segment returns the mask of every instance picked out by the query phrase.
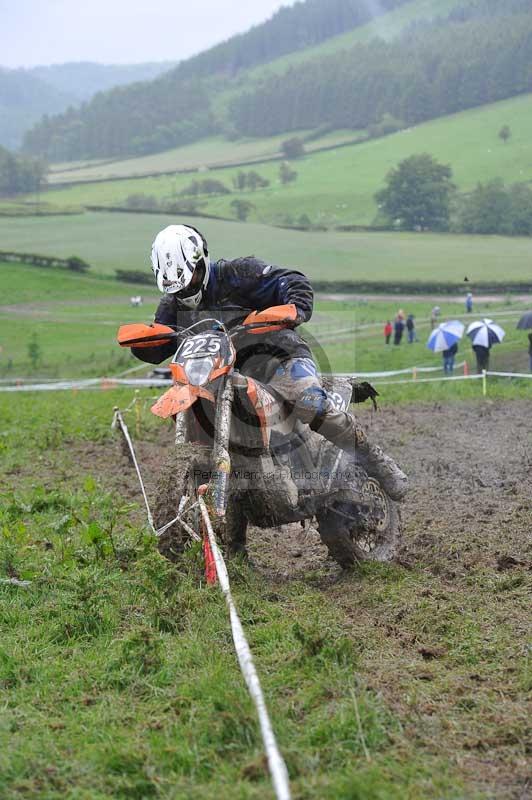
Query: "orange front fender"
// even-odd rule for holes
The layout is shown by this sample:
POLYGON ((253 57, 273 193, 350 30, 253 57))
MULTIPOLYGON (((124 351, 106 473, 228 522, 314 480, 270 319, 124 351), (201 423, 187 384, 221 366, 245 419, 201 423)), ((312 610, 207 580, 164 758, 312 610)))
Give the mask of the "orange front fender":
POLYGON ((152 413, 162 418, 166 418, 184 412, 194 404, 199 397, 205 398, 214 403, 215 398, 213 394, 205 389, 187 384, 187 385, 178 386, 174 385, 163 395, 159 399, 151 408, 152 413))

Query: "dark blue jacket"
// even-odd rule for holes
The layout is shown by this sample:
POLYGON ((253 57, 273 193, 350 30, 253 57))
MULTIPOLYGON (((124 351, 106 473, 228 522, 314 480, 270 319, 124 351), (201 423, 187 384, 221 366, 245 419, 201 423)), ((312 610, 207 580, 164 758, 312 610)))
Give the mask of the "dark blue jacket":
MULTIPOLYGON (((155 322, 182 327, 186 327, 208 315, 228 322, 228 318, 241 320, 252 310, 260 311, 272 306, 294 304, 298 313, 298 324, 310 320, 313 309, 313 291, 309 280, 300 272, 271 265, 257 258, 252 256, 231 260, 219 260, 212 265, 209 281, 200 305, 193 311, 180 304, 175 294, 163 295, 155 314, 155 322)), ((254 364, 253 375, 259 379, 268 381, 279 362, 296 357, 311 357, 310 349, 304 340, 291 328, 263 335, 247 335, 238 340, 237 368, 242 369, 244 362, 249 363, 252 357, 254 364)), ((131 348, 135 356, 150 363, 160 363, 175 353, 175 344, 149 348, 131 348)))

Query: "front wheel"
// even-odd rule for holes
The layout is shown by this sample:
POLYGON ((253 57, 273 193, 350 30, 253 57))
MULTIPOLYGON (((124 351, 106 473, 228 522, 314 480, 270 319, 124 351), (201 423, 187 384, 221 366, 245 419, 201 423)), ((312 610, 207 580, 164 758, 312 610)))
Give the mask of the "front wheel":
MULTIPOLYGON (((162 466, 157 477, 153 510, 154 527, 160 529, 177 516, 179 505, 183 496, 188 497, 184 512, 197 501, 197 489, 201 481, 198 476, 203 475, 198 460, 198 446, 186 443, 176 446, 162 466)), ((176 522, 167 529, 157 540, 158 551, 167 559, 174 562, 178 561, 191 537, 182 525, 176 522)), ((198 508, 186 515, 186 523, 199 533, 200 528, 198 508)))
POLYGON ((318 515, 318 527, 321 539, 328 549, 331 556, 344 568, 349 568, 362 561, 390 562, 396 556, 401 542, 401 532, 400 511, 397 503, 390 498, 374 478, 368 477, 362 487, 362 493, 368 497, 368 511, 362 508, 358 509, 347 503, 339 503, 318 515))

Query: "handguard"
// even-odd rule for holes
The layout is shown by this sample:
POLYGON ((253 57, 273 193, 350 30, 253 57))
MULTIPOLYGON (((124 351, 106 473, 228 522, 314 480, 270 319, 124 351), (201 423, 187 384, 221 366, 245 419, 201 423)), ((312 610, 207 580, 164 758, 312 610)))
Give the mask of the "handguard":
POLYGON ((259 312, 255 311, 251 312, 243 321, 243 325, 249 328, 248 333, 257 334, 268 333, 274 331, 278 331, 288 327, 293 327, 297 320, 298 315, 295 304, 287 304, 270 307, 259 312), (259 323, 267 323, 263 326, 257 324, 259 323))
POLYGON ((117 335, 117 340, 120 346, 127 347, 146 348, 170 343, 175 337, 175 331, 170 327, 162 324, 156 323, 148 325, 142 323, 124 324, 119 329, 117 335))

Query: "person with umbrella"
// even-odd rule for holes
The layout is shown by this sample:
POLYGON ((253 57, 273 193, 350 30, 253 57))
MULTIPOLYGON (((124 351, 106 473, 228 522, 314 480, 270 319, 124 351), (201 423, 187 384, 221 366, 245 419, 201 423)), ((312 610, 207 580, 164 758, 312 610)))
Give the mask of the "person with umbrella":
MULTIPOLYGON (((517 324, 516 328, 523 330, 532 329, 532 311, 528 311, 522 316, 517 324)), ((532 374, 532 331, 528 335, 529 344, 528 348, 529 362, 529 370, 532 374)))
POLYGON ((472 348, 475 354, 477 365, 477 372, 480 374, 489 368, 489 362, 490 350, 493 345, 502 342, 506 332, 498 325, 489 319, 484 319, 470 324, 467 329, 467 334, 472 343, 472 348))
POLYGON ((442 352, 443 360, 443 366, 445 374, 452 374, 454 367, 454 361, 458 347, 458 343, 463 334, 465 326, 459 320, 452 320, 440 324, 436 329, 432 331, 427 342, 427 347, 434 352, 442 352))

